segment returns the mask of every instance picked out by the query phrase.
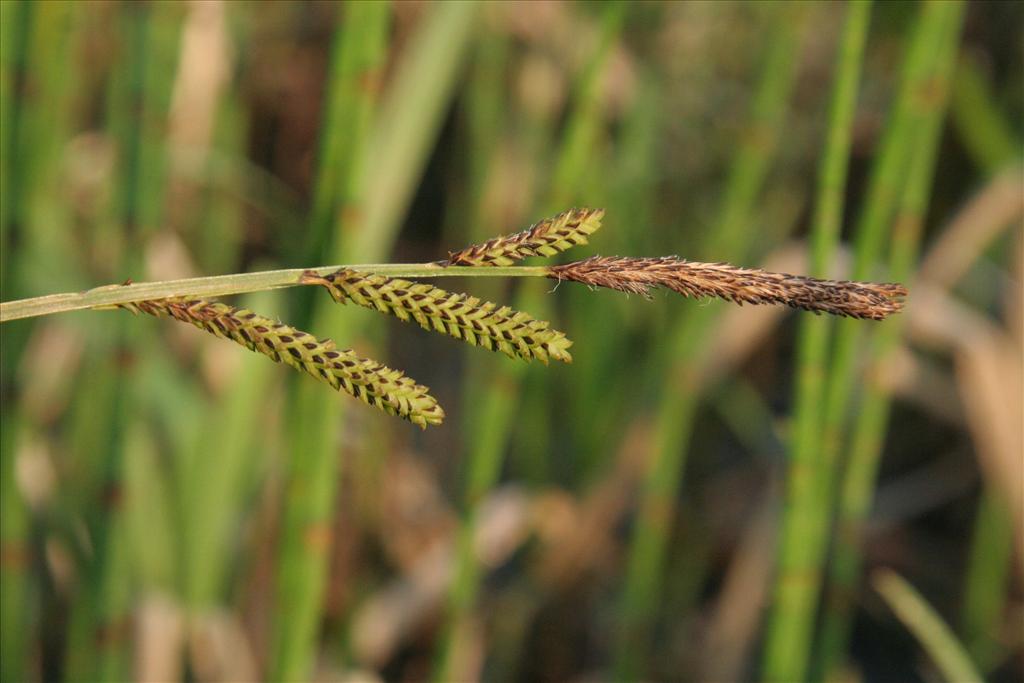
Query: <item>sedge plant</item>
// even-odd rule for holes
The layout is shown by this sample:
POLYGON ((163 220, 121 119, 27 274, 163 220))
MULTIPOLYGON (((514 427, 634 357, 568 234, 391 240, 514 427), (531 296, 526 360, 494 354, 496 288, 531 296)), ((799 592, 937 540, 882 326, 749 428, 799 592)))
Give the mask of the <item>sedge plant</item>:
POLYGON ((121 309, 185 322, 301 371, 380 410, 423 427, 442 423, 445 413, 426 388, 396 370, 276 320, 214 300, 214 296, 305 285, 324 286, 335 301, 360 305, 483 348, 526 360, 571 362, 570 341, 564 333, 524 312, 404 277, 474 276, 543 277, 560 282, 567 281, 649 297, 652 289, 663 288, 691 298, 720 298, 739 304, 778 304, 815 312, 860 319, 881 320, 900 310, 907 291, 899 284, 829 280, 737 267, 729 264, 692 262, 676 257, 593 257, 557 266, 512 266, 527 256, 550 256, 585 243, 601 225, 603 209, 571 209, 521 231, 449 253, 446 259, 430 263, 333 266, 144 283, 125 283, 87 290, 0 303, 0 322, 83 309, 121 309))

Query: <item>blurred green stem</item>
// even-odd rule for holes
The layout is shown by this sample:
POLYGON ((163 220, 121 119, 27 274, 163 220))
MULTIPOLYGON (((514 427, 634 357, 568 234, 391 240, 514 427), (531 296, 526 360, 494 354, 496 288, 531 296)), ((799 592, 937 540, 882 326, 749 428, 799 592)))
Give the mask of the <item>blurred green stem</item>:
POLYGON ((956 69, 951 96, 951 119, 968 153, 979 168, 989 174, 994 174, 1007 165, 1020 159, 1022 155, 1021 140, 999 108, 977 58, 968 53, 961 57, 956 69))
MULTIPOLYGON (((340 129, 331 139, 337 142, 353 141, 345 157, 322 155, 322 164, 333 158, 346 165, 345 171, 321 169, 317 183, 335 183, 335 232, 329 251, 333 260, 385 259, 393 244, 451 102, 466 47, 472 34, 478 9, 474 3, 440 3, 429 8, 401 52, 393 68, 393 75, 378 103, 374 88, 359 87, 365 77, 385 68, 392 9, 388 3, 349 2, 345 6, 350 31, 373 31, 373 40, 362 40, 361 68, 341 69, 346 80, 354 79, 351 106, 357 106, 351 129, 340 129)), ((342 424, 339 413, 303 383, 296 386, 289 412, 290 451, 285 496, 285 519, 277 570, 276 609, 269 679, 282 681, 309 680, 318 649, 324 592, 327 584, 342 424)), ((311 319, 317 330, 329 313, 335 319, 349 317, 330 310, 331 303, 323 299, 313 306, 311 319)), ((437 271, 437 264, 424 264, 408 270, 386 271, 389 275, 419 276, 422 271, 437 271)), ((365 324, 349 324, 349 333, 357 336, 365 332, 365 324)), ((329 125, 343 125, 341 119, 329 125)))
MULTIPOLYGON (((480 395, 473 413, 475 425, 467 431, 468 479, 465 491, 465 514, 459 534, 456 575, 448 597, 448 612, 431 679, 442 682, 468 673, 459 671, 455 658, 459 643, 459 634, 476 602, 482 571, 472 543, 476 527, 477 506, 497 482, 513 427, 523 383, 524 366, 505 364, 490 381, 488 389, 480 395)), ((570 205, 571 198, 579 194, 579 183, 594 154, 593 138, 603 119, 603 108, 597 87, 600 76, 622 29, 627 8, 624 2, 613 2, 602 5, 599 22, 600 36, 575 84, 571 112, 554 160, 554 168, 543 203, 546 208, 570 205)), ((549 318, 539 289, 526 285, 520 291, 513 306, 549 318)), ((530 121, 532 132, 546 141, 551 132, 542 116, 530 121)), ((543 276, 544 267, 520 274, 543 276)), ((542 154, 545 145, 539 145, 535 150, 542 154)))
MULTIPOLYGON (((868 345, 869 365, 860 407, 856 414, 843 480, 839 486, 835 553, 829 573, 831 599, 822 630, 820 652, 822 672, 827 673, 846 647, 853 596, 860 571, 860 548, 862 524, 869 511, 890 410, 891 389, 884 377, 885 363, 899 343, 903 327, 899 319, 876 330, 868 345)), ((893 222, 889 262, 889 277, 906 280, 911 276, 917 256, 929 198, 963 14, 963 3, 936 2, 923 5, 921 19, 908 62, 922 61, 909 71, 915 75, 906 83, 908 99, 904 106, 921 108, 916 124, 908 126, 911 148, 906 153, 905 184, 893 222)), ((852 364, 855 349, 838 348, 834 363, 852 364), (839 357, 840 351, 849 352, 850 357, 839 357)), ((832 380, 850 381, 850 376, 833 375, 832 380)), ((858 258, 859 272, 865 270, 868 264, 858 258)), ((826 404, 826 412, 836 406, 826 404)))
MULTIPOLYGON (((934 57, 931 48, 941 24, 935 2, 923 6, 919 20, 915 22, 904 57, 898 94, 887 124, 870 178, 866 198, 856 225, 852 278, 867 278, 873 275, 882 252, 886 231, 903 187, 916 130, 932 105, 927 97, 934 57)), ((862 327, 848 320, 838 322, 832 361, 830 365, 822 427, 822 447, 825 458, 834 462, 841 447, 842 434, 855 386, 857 353, 862 345, 862 327)))
MULTIPOLYGON (((779 568, 775 588, 773 609, 767 627, 764 672, 766 680, 801 680, 805 677, 827 543, 831 474, 833 463, 820 457, 820 425, 828 340, 832 325, 831 319, 815 316, 801 318, 798 358, 795 432, 791 440, 784 516, 782 522, 779 568)), ((871 8, 870 2, 857 1, 849 4, 839 48, 835 80, 830 108, 830 121, 818 182, 818 196, 811 238, 811 275, 826 278, 839 237, 857 94, 871 8)))
POLYGON ((1011 572, 1014 545, 1013 540, 1014 528, 1011 508, 996 490, 988 489, 981 495, 972 534, 972 545, 969 557, 963 602, 962 634, 968 648, 975 659, 985 670, 997 661, 1002 650, 998 635, 1009 600, 1007 594, 1011 587, 1011 572))
MULTIPOLYGON (((2 551, 0 578, 0 678, 6 682, 25 679, 29 637, 35 627, 31 620, 29 608, 35 589, 31 576, 29 535, 31 522, 29 509, 18 488, 15 477, 16 450, 23 420, 19 410, 5 417, 5 428, 0 431, 0 547, 2 551)), ((13 279, 9 256, 17 228, 23 173, 19 173, 19 131, 24 113, 16 103, 24 83, 33 6, 28 1, 0 3, 0 146, 0 286, 0 290, 10 292, 13 279)), ((0 387, 13 386, 18 350, 22 343, 5 339, 3 356, 0 360, 0 387)))
POLYGON ((922 596, 903 578, 888 568, 876 571, 872 578, 873 585, 886 601, 895 614, 914 635, 936 664, 944 679, 952 683, 980 683, 983 679, 948 626, 922 596))
MULTIPOLYGON (((667 347, 672 349, 675 359, 669 371, 659 403, 655 441, 646 468, 637 518, 630 545, 614 666, 614 680, 637 680, 646 661, 662 583, 661 574, 675 514, 675 507, 700 394, 697 378, 710 328, 719 309, 716 305, 695 308, 677 322, 667 347)), ((770 6, 775 14, 748 127, 732 163, 718 224, 701 245, 705 255, 713 253, 716 260, 734 260, 743 255, 755 203, 764 185, 774 155, 795 77, 803 7, 799 6, 770 6)))

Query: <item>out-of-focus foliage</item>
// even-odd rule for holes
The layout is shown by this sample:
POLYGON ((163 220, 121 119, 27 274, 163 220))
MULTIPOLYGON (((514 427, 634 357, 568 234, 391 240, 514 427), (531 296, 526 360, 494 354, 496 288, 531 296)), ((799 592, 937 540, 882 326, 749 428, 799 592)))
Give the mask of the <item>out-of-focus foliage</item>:
POLYGON ((457 3, 4 2, 0 4, 0 285, 3 301, 118 282, 345 263, 443 260, 454 248, 517 231, 575 205, 604 208, 603 228, 565 256, 662 254, 821 275, 903 280, 910 290, 906 313, 891 321, 822 322, 805 313, 640 296, 547 282, 459 282, 482 299, 507 301, 573 338, 573 364, 543 367, 456 343, 310 291, 287 290, 234 301, 408 371, 446 407, 445 425, 422 432, 190 327, 104 310, 5 323, 0 330, 0 680, 422 680, 762 680, 923 680, 973 668, 993 682, 1024 676, 1022 366, 1024 7, 1019 3, 457 3), (882 599, 867 576, 903 576, 882 599), (935 649, 956 638, 954 658, 935 649))

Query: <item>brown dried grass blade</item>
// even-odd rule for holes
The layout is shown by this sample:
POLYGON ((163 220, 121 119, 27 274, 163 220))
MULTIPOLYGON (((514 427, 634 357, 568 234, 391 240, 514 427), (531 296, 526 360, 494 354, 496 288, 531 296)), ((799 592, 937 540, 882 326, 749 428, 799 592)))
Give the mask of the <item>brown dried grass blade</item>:
POLYGON ((877 283, 828 280, 739 267, 724 263, 691 262, 675 257, 644 258, 595 256, 585 260, 550 268, 549 277, 560 281, 566 280, 649 296, 651 288, 663 287, 687 297, 699 298, 712 297, 728 300, 738 304, 781 304, 814 312, 864 319, 881 320, 901 310, 907 291, 902 285, 893 283, 877 283))

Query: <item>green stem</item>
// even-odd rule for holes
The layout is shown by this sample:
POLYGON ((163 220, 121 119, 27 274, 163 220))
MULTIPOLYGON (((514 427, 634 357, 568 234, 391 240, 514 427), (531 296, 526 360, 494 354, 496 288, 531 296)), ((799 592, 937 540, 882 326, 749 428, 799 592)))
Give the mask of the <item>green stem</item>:
MULTIPOLYGON (((828 541, 830 480, 835 465, 821 457, 820 431, 829 339, 833 327, 829 319, 811 315, 801 321, 799 341, 795 427, 789 446, 785 515, 782 521, 779 564, 764 653, 764 678, 768 680, 798 680, 805 679, 828 541)), ((818 196, 811 242, 811 273, 826 278, 839 237, 858 87, 871 9, 870 2, 850 2, 837 55, 836 75, 830 107, 830 122, 818 184, 818 196)))
POLYGON ((302 274, 312 271, 320 275, 325 275, 343 268, 398 277, 546 277, 550 269, 545 266, 476 267, 472 266, 446 266, 436 263, 417 264, 370 264, 323 266, 310 269, 302 268, 118 285, 108 285, 80 292, 64 293, 0 303, 0 323, 19 319, 99 307, 105 307, 137 301, 182 296, 213 297, 262 291, 302 285, 302 274))
POLYGON ((873 574, 872 583, 899 619, 914 635, 933 660, 945 680, 963 683, 984 681, 961 644, 956 638, 947 624, 913 586, 902 577, 889 569, 880 569, 873 574))
MULTIPOLYGON (((463 642, 458 635, 463 632, 477 603, 486 570, 473 551, 472 539, 476 532, 479 504, 498 483, 513 434, 524 388, 525 366, 504 364, 487 383, 487 388, 478 394, 472 410, 468 411, 465 449, 467 456, 467 481, 464 493, 465 511, 459 531, 460 542, 457 548, 455 579, 449 590, 444 628, 430 679, 440 682, 479 675, 460 670, 458 655, 463 642)), ((553 173, 544 186, 544 198, 541 204, 546 211, 556 206, 570 206, 581 197, 580 180, 595 161, 596 140, 605 114, 595 85, 621 33, 627 8, 623 2, 603 4, 598 22, 600 37, 573 89, 573 96, 564 134, 556 144, 551 120, 535 111, 528 114, 523 122, 524 147, 537 159, 543 158, 550 146, 557 144, 557 150, 551 158, 553 173)), ((551 312, 540 298, 539 288, 526 286, 517 293, 514 308, 528 310, 547 318, 551 312)), ((548 433, 542 426, 534 431, 542 440, 548 433)), ((525 452, 522 456, 525 461, 532 456, 525 452)))
MULTIPOLYGON (((835 544, 828 572, 830 603, 820 630, 818 652, 821 664, 817 677, 827 677, 848 645, 856 588, 862 566, 862 544, 864 522, 870 510, 888 423, 892 397, 891 388, 881 380, 881 369, 901 342, 902 322, 898 320, 876 331, 869 340, 859 342, 869 358, 846 449, 845 468, 833 491, 837 498, 835 544)), ((946 109, 947 97, 958 47, 964 3, 935 3, 922 5, 918 34, 912 41, 907 87, 905 107, 917 101, 906 129, 913 133, 906 149, 901 151, 904 181, 892 189, 898 191, 889 244, 888 275, 895 279, 909 279, 913 273, 920 246, 946 109)), ((854 374, 844 374, 854 367, 857 349, 848 349, 837 344, 851 338, 843 334, 841 325, 833 362, 843 374, 833 374, 832 381, 852 385, 854 374)), ((837 409, 841 396, 831 392, 825 403, 826 427, 829 423, 829 408, 837 409)), ((867 262, 858 257, 854 270, 867 268, 867 262)), ((844 410, 850 404, 842 398, 844 410)))
MULTIPOLYGON (((629 547, 624 588, 622 592, 612 678, 619 681, 636 680, 651 676, 646 671, 662 593, 664 567, 667 561, 679 493, 700 400, 699 368, 708 353, 710 334, 720 308, 707 306, 693 308, 667 331, 666 349, 671 349, 670 368, 657 368, 664 378, 658 404, 654 440, 643 477, 638 513, 629 547)), ((797 65, 802 26, 806 10, 798 5, 769 6, 772 24, 747 130, 758 132, 744 137, 732 162, 716 229, 708 232, 699 249, 702 256, 714 255, 714 260, 741 260, 749 253, 749 227, 759 199, 768 179, 785 123, 797 65)))
POLYGON ((987 489, 982 493, 973 527, 971 546, 966 571, 961 624, 962 639, 973 658, 983 670, 987 670, 998 661, 1005 648, 998 637, 1007 607, 1011 602, 1008 592, 1011 587, 1011 570, 1013 562, 1013 516, 1010 506, 999 495, 998 491, 987 489))
MULTIPOLYGON (((477 33, 477 3, 439 3, 434 5, 396 53, 390 37, 394 10, 389 3, 352 3, 344 4, 352 31, 373 32, 372 40, 365 41, 359 61, 368 67, 347 72, 357 80, 350 85, 357 98, 347 98, 347 108, 358 107, 351 124, 337 120, 331 122, 341 131, 336 140, 353 142, 347 151, 339 151, 336 158, 346 166, 335 197, 335 233, 329 247, 332 261, 383 260, 390 253, 441 132, 444 116, 453 101, 466 47, 477 33), (390 75, 379 98, 366 86, 366 74, 384 74, 385 68, 390 75)), ((357 478, 372 444, 350 434, 347 420, 303 382, 296 384, 288 410, 287 432, 290 451, 285 468, 281 541, 276 555, 275 608, 267 679, 273 681, 309 680, 322 648, 322 626, 327 587, 331 584, 331 531, 335 526, 339 504, 339 459, 351 456, 357 478)), ((346 329, 349 336, 358 338, 371 332, 367 317, 341 314, 330 300, 322 296, 311 310, 310 329, 346 329)))

